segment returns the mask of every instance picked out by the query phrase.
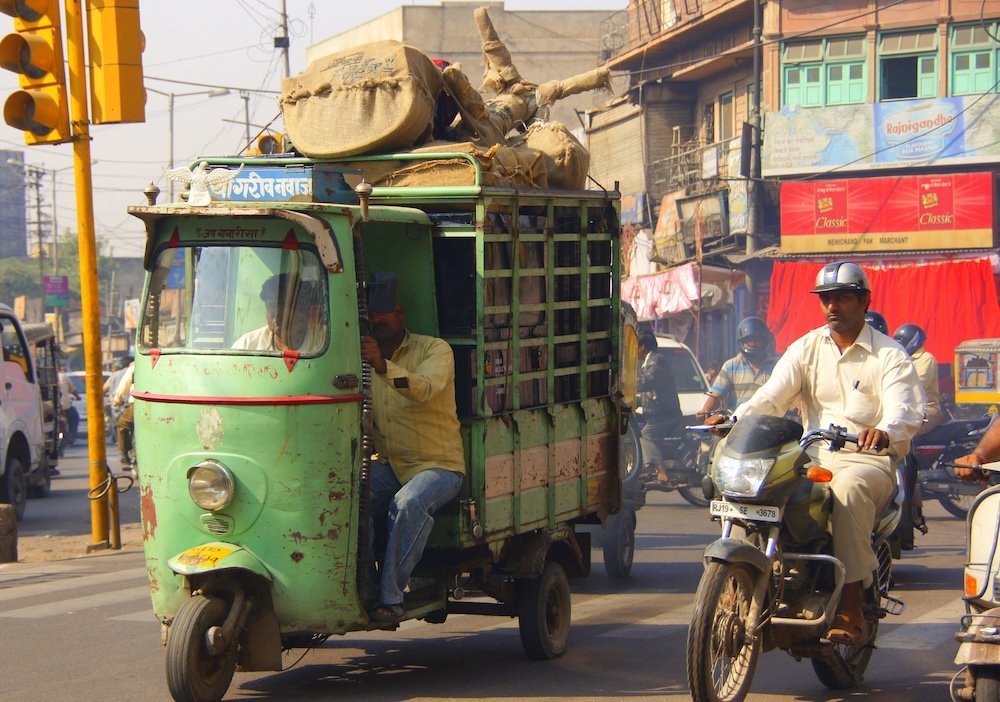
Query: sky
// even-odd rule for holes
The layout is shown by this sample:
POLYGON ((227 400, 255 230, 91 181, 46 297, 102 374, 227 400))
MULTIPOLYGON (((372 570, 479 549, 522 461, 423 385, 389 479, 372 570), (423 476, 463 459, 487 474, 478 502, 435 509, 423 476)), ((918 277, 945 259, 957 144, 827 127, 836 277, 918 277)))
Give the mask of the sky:
MULTIPOLYGON (((147 96, 145 123, 90 126, 96 234, 108 243, 113 256, 130 257, 142 255, 145 234, 140 222, 126 213, 129 205, 146 203, 141 191, 152 181, 162 192, 160 203, 165 200, 169 186, 163 174, 169 162, 169 97, 155 92, 174 94, 174 165, 186 165, 199 155, 235 155, 244 145, 248 109, 252 137, 279 114, 277 99, 283 68, 282 54, 273 48, 273 37, 279 33, 281 0, 140 0, 140 17, 146 41, 143 63, 147 96), (221 86, 230 89, 229 95, 209 97, 204 92, 221 86)), ((397 0, 286 0, 290 41, 289 55, 291 75, 304 71, 306 47, 383 15, 401 5, 436 5, 432 0, 405 2, 397 0)), ((55 172, 56 217, 60 231, 77 230, 72 145, 25 147, 22 133, 0 121, 0 150, 24 150, 26 162, 55 172)), ((628 5, 627 0, 506 0, 506 10, 622 10, 628 5)), ((0 69, 0 93, 5 97, 18 88, 17 75, 0 69)), ((44 212, 50 211, 52 172, 45 174, 42 193, 44 212)), ((0 33, 13 32, 11 19, 0 14, 0 33)), ((472 27, 472 10, 481 3, 468 1, 472 27)), ((176 183, 175 194, 183 187, 176 183)))

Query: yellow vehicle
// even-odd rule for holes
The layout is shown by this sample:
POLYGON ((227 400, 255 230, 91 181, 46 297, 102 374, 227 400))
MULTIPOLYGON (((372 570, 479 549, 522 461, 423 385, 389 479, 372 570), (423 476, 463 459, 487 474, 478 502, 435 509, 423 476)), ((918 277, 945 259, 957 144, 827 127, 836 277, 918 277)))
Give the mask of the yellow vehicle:
POLYGON ((963 414, 995 412, 1000 405, 1000 378, 998 378, 998 356, 1000 356, 1000 338, 970 339, 956 347, 954 368, 955 400, 963 414))

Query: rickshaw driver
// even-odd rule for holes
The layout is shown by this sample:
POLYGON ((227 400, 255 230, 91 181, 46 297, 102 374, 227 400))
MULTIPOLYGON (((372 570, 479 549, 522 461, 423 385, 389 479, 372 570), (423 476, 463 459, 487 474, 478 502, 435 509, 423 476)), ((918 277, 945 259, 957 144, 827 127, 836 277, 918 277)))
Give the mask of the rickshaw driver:
POLYGON ((236 349, 266 351, 283 351, 287 349, 309 352, 318 351, 323 345, 325 330, 312 322, 309 307, 314 303, 315 287, 311 284, 303 281, 295 274, 284 272, 270 277, 261 285, 260 297, 265 306, 266 324, 241 336, 230 347, 236 349))
POLYGON ((375 272, 369 298, 370 335, 361 339, 361 357, 372 366, 373 436, 379 459, 371 463, 372 531, 384 524, 386 531, 385 553, 380 563, 379 593, 368 614, 375 622, 398 623, 403 615, 403 592, 421 556, 433 525, 433 513, 458 495, 465 471, 464 454, 455 402, 454 359, 451 347, 442 339, 410 332, 403 325, 403 307, 396 303, 397 278, 393 272, 375 272))

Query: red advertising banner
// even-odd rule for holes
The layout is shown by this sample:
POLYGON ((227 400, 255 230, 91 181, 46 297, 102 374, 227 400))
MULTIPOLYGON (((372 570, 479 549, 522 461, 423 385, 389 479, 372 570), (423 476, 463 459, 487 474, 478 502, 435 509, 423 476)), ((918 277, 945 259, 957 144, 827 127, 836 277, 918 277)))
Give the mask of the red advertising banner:
POLYGON ((994 190, 992 173, 983 172, 940 175, 885 177, 828 181, 791 181, 782 183, 780 201, 781 249, 790 253, 811 253, 972 248, 993 248, 994 190))

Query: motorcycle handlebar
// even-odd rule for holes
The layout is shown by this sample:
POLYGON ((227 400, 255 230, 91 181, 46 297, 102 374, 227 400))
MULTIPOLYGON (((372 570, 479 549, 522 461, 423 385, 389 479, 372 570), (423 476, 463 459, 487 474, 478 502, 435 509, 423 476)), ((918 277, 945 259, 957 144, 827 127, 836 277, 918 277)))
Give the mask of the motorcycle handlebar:
POLYGON ((858 435, 848 433, 845 428, 831 424, 829 429, 821 429, 813 430, 804 435, 800 442, 800 447, 805 448, 816 442, 825 440, 829 442, 831 451, 835 451, 843 448, 846 443, 858 444, 858 435))

